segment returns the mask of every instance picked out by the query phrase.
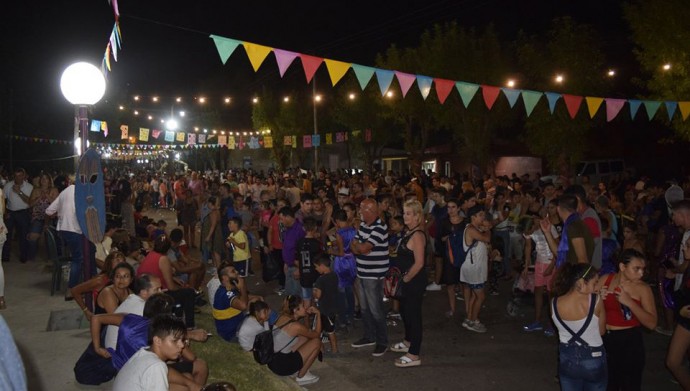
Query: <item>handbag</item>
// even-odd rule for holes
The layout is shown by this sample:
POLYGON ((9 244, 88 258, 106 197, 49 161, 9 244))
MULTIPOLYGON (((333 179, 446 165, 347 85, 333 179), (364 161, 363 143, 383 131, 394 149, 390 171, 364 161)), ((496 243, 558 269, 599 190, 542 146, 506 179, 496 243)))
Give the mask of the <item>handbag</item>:
POLYGON ((389 298, 396 299, 400 299, 404 297, 404 293, 403 289, 404 283, 403 278, 404 274, 403 274, 398 267, 391 267, 386 273, 384 277, 383 283, 384 289, 384 295, 389 298))

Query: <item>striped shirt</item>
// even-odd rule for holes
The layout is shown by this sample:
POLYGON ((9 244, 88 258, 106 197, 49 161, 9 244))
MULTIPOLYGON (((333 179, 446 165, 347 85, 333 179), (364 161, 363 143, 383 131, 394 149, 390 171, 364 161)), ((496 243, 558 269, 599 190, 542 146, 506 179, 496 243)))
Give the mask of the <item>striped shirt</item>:
POLYGON ((363 220, 360 224, 359 229, 354 239, 363 243, 367 242, 371 243, 373 247, 370 253, 356 255, 357 271, 357 277, 365 279, 376 279, 384 277, 389 268, 388 230, 387 226, 378 218, 369 226, 363 220))

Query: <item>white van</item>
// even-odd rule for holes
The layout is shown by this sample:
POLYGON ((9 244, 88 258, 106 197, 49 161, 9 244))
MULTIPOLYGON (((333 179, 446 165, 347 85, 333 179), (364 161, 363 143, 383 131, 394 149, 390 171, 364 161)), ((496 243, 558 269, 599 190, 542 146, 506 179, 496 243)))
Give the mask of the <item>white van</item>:
POLYGON ((622 175, 625 170, 625 165, 623 159, 603 159, 599 160, 582 161, 577 165, 576 172, 576 182, 581 184, 583 176, 588 176, 591 184, 596 184, 602 181, 607 183, 610 181, 610 177, 616 175, 622 175))

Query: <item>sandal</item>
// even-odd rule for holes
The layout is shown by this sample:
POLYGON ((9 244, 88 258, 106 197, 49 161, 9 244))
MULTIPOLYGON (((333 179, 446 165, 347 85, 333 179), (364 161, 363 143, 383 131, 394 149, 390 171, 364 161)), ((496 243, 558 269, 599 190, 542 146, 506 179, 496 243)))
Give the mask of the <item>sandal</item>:
POLYGON ((6 303, 4 297, 2 298, 0 298, 0 310, 6 309, 7 308, 6 303))
POLYGON ((404 368, 405 367, 409 367, 420 366, 421 364, 421 359, 413 359, 406 355, 404 355, 395 361, 395 366, 404 368))
POLYGON ((399 342, 391 346, 390 350, 394 352, 400 352, 407 353, 409 350, 409 346, 405 345, 405 343, 403 342, 399 342))

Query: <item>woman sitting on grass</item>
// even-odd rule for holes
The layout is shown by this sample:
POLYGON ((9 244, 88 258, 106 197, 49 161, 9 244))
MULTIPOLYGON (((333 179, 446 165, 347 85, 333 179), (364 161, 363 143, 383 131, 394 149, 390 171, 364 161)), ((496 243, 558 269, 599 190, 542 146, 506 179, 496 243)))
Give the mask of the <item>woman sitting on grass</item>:
POLYGON ((118 251, 113 251, 106 257, 104 268, 101 273, 85 282, 71 288, 71 294, 77 304, 82 310, 89 321, 94 314, 112 313, 122 301, 124 301, 131 292, 129 288, 134 274, 132 267, 125 263, 125 258, 124 254, 118 251), (84 300, 84 295, 90 293, 93 295, 93 301, 94 309, 88 308, 84 300))

